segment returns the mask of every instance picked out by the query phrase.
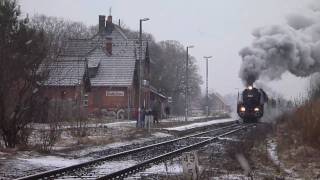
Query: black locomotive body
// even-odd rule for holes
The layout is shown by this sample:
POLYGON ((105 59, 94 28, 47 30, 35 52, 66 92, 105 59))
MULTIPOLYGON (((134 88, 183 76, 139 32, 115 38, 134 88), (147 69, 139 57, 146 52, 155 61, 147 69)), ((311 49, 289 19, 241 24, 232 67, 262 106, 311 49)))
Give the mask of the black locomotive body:
POLYGON ((261 89, 254 88, 250 86, 242 92, 241 96, 238 96, 237 111, 238 115, 242 118, 244 122, 256 122, 263 116, 264 112, 264 105, 267 100, 267 96, 265 92, 261 89))

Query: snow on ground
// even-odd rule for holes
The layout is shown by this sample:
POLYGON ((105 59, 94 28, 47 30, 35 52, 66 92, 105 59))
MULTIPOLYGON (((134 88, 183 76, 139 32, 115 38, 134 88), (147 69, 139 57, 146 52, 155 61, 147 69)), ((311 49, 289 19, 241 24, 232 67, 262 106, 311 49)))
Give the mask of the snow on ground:
MULTIPOLYGON (((90 128, 101 127, 115 128, 116 127, 136 127, 136 120, 120 120, 116 122, 98 123, 94 123, 86 124, 85 126, 90 128)), ((181 116, 177 117, 171 117, 166 119, 162 119, 159 121, 164 122, 178 122, 185 121, 185 117, 184 116, 181 116)), ((44 129, 49 129, 49 125, 48 124, 34 123, 30 126, 34 129, 39 129, 37 130, 44 129)), ((208 118, 205 116, 198 116, 196 117, 188 117, 188 121, 190 122, 198 120, 208 118)), ((63 129, 67 129, 72 128, 75 126, 68 125, 64 125, 59 128, 63 129)), ((219 118, 219 116, 211 116, 213 117, 208 117, 211 118, 219 118)))
POLYGON ((107 149, 114 148, 118 148, 123 146, 127 146, 127 145, 144 143, 145 142, 154 140, 158 138, 168 137, 172 136, 172 135, 165 133, 159 132, 155 132, 157 133, 153 133, 150 137, 146 138, 142 138, 136 139, 134 140, 117 142, 104 145, 91 147, 79 150, 73 151, 72 154, 76 154, 76 156, 84 156, 89 154, 93 152, 96 152, 101 151, 107 149))
POLYGON ((72 154, 76 154, 78 156, 85 156, 93 152, 103 151, 103 150, 111 148, 116 148, 133 144, 138 143, 142 143, 147 141, 151 139, 144 138, 140 138, 140 139, 129 141, 125 141, 112 143, 105 145, 93 147, 87 148, 81 150, 77 150, 73 152, 72 153, 72 154))
POLYGON ((277 166, 282 170, 287 173, 287 174, 292 175, 295 177, 297 177, 297 174, 290 169, 287 169, 284 165, 279 159, 279 157, 277 151, 277 142, 273 139, 269 139, 267 142, 267 148, 268 154, 270 158, 276 166, 277 166))
POLYGON ((159 138, 169 137, 173 135, 171 135, 166 133, 159 132, 155 132, 157 133, 153 133, 152 136, 159 138))
POLYGON ((215 180, 250 180, 253 178, 247 177, 243 176, 245 175, 233 174, 227 174, 229 175, 225 175, 217 177, 213 177, 210 179, 215 180))
MULTIPOLYGON (((180 116, 178 117, 173 117, 165 119, 159 120, 162 122, 172 122, 176 121, 177 122, 181 121, 185 121, 185 116, 180 116)), ((195 121, 197 120, 206 118, 206 116, 197 116, 195 117, 188 117, 188 121, 195 121)))
MULTIPOLYGON (((30 170, 39 168, 50 169, 55 168, 59 168, 69 166, 90 160, 90 157, 76 159, 68 158, 67 159, 64 153, 63 157, 59 156, 41 156, 38 154, 32 154, 25 156, 22 155, 14 160, 7 162, 6 168, 15 169, 20 171, 23 173, 21 170, 30 170)), ((172 136, 172 135, 166 133, 160 132, 154 132, 151 136, 132 140, 126 141, 117 142, 105 145, 91 147, 80 150, 76 150, 68 153, 69 157, 79 157, 84 156, 90 153, 99 151, 111 148, 117 148, 119 147, 137 143, 143 143, 147 141, 154 140, 158 138, 162 138, 172 136)), ((146 171, 146 173, 161 173, 165 174, 182 173, 182 168, 179 164, 175 163, 167 164, 167 166, 164 163, 154 166, 146 171)), ((125 127, 136 127, 136 121, 131 121, 127 120, 123 121, 108 123, 96 123, 88 124, 87 128, 88 127, 101 127, 112 128, 117 129, 125 127)), ((167 128, 167 130, 184 130, 221 123, 230 122, 235 121, 232 119, 222 119, 220 120, 215 120, 207 122, 195 123, 189 125, 172 128, 167 128)), ((127 161, 123 162, 111 162, 106 164, 104 168, 111 170, 117 170, 121 168, 119 167, 125 166, 127 167, 137 163, 134 161, 127 161)), ((183 117, 179 118, 173 118, 161 120, 164 122, 185 121, 183 117)), ((47 125, 43 124, 36 124, 34 129, 45 129, 47 125)), ((190 122, 205 118, 206 117, 190 117, 189 120, 190 122)), ((1 152, 0 152, 0 160, 6 154, 1 152)), ((61 128, 68 128, 72 127, 67 125, 61 128)), ((58 152, 55 154, 59 154, 58 152)))
MULTIPOLYGON (((104 123, 88 124, 87 127, 109 127, 113 128, 118 127, 125 127, 123 126, 130 127, 136 127, 136 120, 127 120, 123 121, 108 123, 104 123)), ((185 117, 183 116, 184 117, 180 116, 182 117, 173 117, 165 119, 161 119, 160 122, 176 122, 185 121, 185 117)), ((195 117, 189 117, 188 120, 189 121, 191 122, 194 121, 207 118, 206 116, 199 116, 195 117)), ((214 118, 213 116, 212 118, 214 118)))
MULTIPOLYGON (((84 126, 90 128, 103 127, 135 127, 136 125, 136 121, 134 120, 127 120, 125 121, 121 121, 109 123, 93 123, 87 124, 84 126)), ((39 129, 37 130, 44 129, 48 129, 50 128, 48 124, 34 123, 30 126, 34 129, 39 129)), ((68 129, 73 128, 76 126, 67 125, 63 125, 59 128, 64 129, 68 129)))
MULTIPOLYGON (((97 124, 99 127, 103 126, 110 127, 118 127, 122 126, 121 127, 125 126, 134 127, 136 126, 136 121, 131 120, 133 121, 127 120, 129 121, 122 121, 110 123, 101 123, 97 124)), ((97 127, 95 126, 96 124, 93 124, 93 127, 97 127)), ((91 127, 91 125, 88 126, 91 127)))
POLYGON ((2 152, 0 152, 0 161, 2 159, 6 159, 6 157, 3 157, 9 154, 2 152))
POLYGON ((173 174, 178 174, 183 173, 183 169, 182 165, 176 162, 172 164, 170 163, 162 163, 157 165, 153 165, 151 168, 147 169, 143 172, 141 174, 173 174))
MULTIPOLYGON (((23 166, 30 167, 28 170, 36 169, 42 167, 48 169, 65 167, 89 161, 92 157, 81 158, 75 159, 68 158, 64 158, 60 156, 41 156, 37 155, 24 155, 21 157, 16 159, 14 163, 10 165, 10 168, 19 169, 27 169, 23 166)), ((136 143, 143 143, 147 141, 154 140, 158 138, 172 136, 166 133, 156 132, 151 135, 150 137, 146 138, 141 138, 130 141, 117 142, 101 146, 92 147, 67 153, 72 157, 75 155, 78 157, 84 156, 90 153, 100 151, 111 148, 116 148, 136 143)), ((105 164, 101 168, 97 169, 98 173, 106 172, 110 173, 125 167, 128 167, 137 163, 138 162, 132 161, 124 161, 112 162, 112 161, 105 164)))
POLYGON ((137 164, 137 162, 133 160, 129 160, 127 161, 112 161, 105 163, 98 167, 94 170, 94 174, 110 174, 114 172, 119 171, 119 170, 127 168, 136 164, 137 164))
POLYGON ((236 138, 230 137, 221 137, 217 139, 220 139, 218 140, 231 141, 236 142, 240 142, 240 140, 236 138))
POLYGON ((232 118, 227 118, 229 119, 223 119, 215 120, 204 122, 194 123, 187 125, 175 127, 169 128, 164 128, 164 130, 173 131, 184 131, 196 128, 201 127, 217 124, 232 122, 235 122, 236 120, 232 118))
POLYGON ((27 158, 18 158, 18 160, 21 160, 27 162, 27 163, 39 166, 54 167, 65 167, 81 163, 87 161, 87 159, 70 159, 54 156, 42 156, 40 157, 36 157, 25 159, 27 158))
POLYGON ((144 179, 143 177, 147 177, 145 176, 151 175, 151 176, 156 174, 159 175, 174 175, 181 174, 183 173, 183 169, 182 165, 177 162, 173 162, 175 163, 162 163, 155 165, 151 165, 153 166, 149 168, 142 172, 140 172, 130 177, 124 179, 127 180, 144 179))

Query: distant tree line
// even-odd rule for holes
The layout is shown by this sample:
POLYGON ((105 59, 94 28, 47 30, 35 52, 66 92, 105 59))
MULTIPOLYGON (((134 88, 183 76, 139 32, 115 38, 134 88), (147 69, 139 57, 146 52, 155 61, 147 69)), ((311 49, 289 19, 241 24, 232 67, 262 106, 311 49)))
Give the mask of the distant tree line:
MULTIPOLYGON (((170 41, 162 41, 158 43, 151 43, 150 50, 150 57, 153 62, 151 67, 152 69, 152 76, 151 83, 162 91, 165 95, 172 97, 173 103, 173 112, 180 114, 184 113, 185 92, 186 84, 186 61, 187 55, 185 47, 177 41, 168 40, 170 41)), ((188 78, 188 95, 189 97, 188 102, 190 107, 192 101, 199 98, 201 94, 200 86, 202 82, 201 76, 198 73, 197 65, 195 63, 195 58, 189 55, 188 78)))
MULTIPOLYGON (((148 40, 151 62, 151 84, 167 96, 172 98, 173 101, 171 106, 174 114, 179 115, 184 114, 185 93, 186 81, 186 62, 187 54, 186 49, 180 42, 173 40, 169 40, 157 42, 151 34, 143 33, 143 38, 148 40)), ((201 99, 201 90, 200 86, 202 83, 202 79, 198 72, 198 68, 195 62, 197 60, 189 54, 189 71, 188 75, 189 79, 188 84, 188 97, 189 95, 188 103, 190 107, 192 101, 201 99)), ((123 30, 128 34, 130 38, 139 38, 139 34, 137 31, 133 31, 129 29, 123 24, 123 30)))

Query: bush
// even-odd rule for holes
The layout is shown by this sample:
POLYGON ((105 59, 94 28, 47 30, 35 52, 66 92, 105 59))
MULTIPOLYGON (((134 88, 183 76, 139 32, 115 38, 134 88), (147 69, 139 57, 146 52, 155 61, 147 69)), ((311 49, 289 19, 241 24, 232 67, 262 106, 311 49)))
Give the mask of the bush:
POLYGON ((41 152, 50 152, 52 149, 54 145, 59 139, 61 136, 61 132, 62 132, 59 126, 60 125, 55 124, 51 124, 49 129, 43 129, 39 130, 39 141, 38 147, 41 152))
POLYGON ((316 101, 310 101, 299 107, 289 116, 285 115, 280 118, 279 119, 278 124, 283 127, 281 128, 284 129, 284 128, 289 132, 286 134, 290 134, 291 141, 293 142, 297 142, 305 144, 307 144, 316 148, 320 148, 320 130, 319 132, 320 126, 320 101, 318 100, 316 101))

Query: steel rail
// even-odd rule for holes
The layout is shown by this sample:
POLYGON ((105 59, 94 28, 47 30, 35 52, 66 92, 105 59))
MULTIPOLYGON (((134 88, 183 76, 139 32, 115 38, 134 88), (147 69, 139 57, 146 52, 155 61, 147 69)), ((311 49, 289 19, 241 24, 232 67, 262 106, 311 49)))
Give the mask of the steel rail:
POLYGON ((247 126, 235 129, 211 138, 189 146, 178 149, 171 152, 166 153, 140 163, 127 168, 107 175, 96 179, 99 180, 109 180, 122 179, 128 176, 138 172, 144 169, 153 163, 158 163, 171 157, 176 156, 184 152, 188 151, 197 147, 203 146, 210 143, 215 140, 219 140, 219 138, 232 134, 238 131, 249 127, 251 125, 247 125, 247 126))
POLYGON ((16 180, 28 180, 39 179, 52 178, 56 177, 61 176, 69 172, 74 172, 85 167, 89 167, 102 162, 116 158, 117 158, 131 154, 137 152, 151 148, 160 146, 168 144, 179 141, 185 139, 194 137, 206 134, 225 129, 230 128, 234 126, 242 126, 235 123, 234 124, 215 129, 190 135, 162 142, 149 145, 129 150, 109 155, 104 157, 89 161, 66 167, 60 168, 31 175, 19 178, 16 180))

